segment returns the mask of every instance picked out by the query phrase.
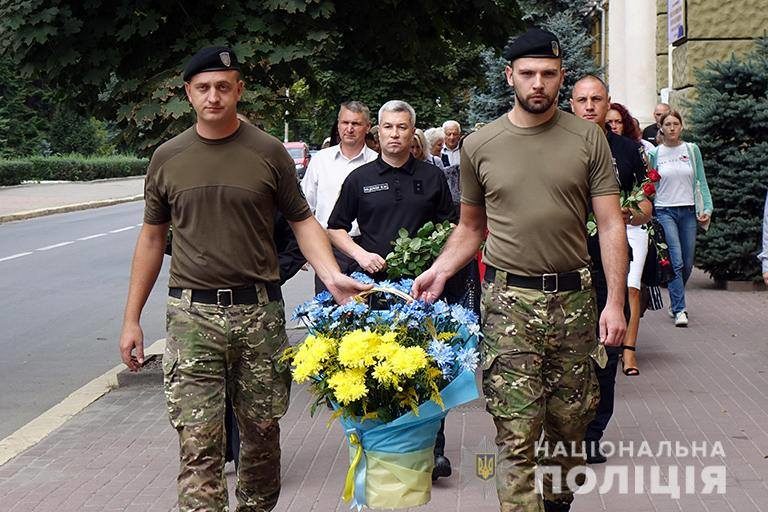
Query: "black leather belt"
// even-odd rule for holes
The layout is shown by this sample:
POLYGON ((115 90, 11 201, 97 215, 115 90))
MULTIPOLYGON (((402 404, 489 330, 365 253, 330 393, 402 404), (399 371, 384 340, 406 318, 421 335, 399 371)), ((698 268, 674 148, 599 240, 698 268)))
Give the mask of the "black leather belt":
MULTIPOLYGON (((244 287, 221 289, 199 290, 192 290, 191 295, 191 302, 195 302, 207 304, 215 304, 222 307, 228 307, 233 305, 250 304, 259 304, 259 299, 258 286, 265 286, 269 302, 282 299, 281 289, 279 285, 272 283, 266 283, 258 285, 244 287)), ((169 296, 176 298, 182 298, 183 288, 170 287, 169 290, 169 296)))
MULTIPOLYGON (((573 271, 569 272, 546 274, 539 276, 519 276, 507 273, 506 284, 510 286, 522 288, 539 290, 548 293, 554 293, 560 291, 577 291, 582 289, 581 276, 578 271, 573 271)), ((497 269, 487 266, 484 278, 486 282, 492 282, 495 280, 497 269)))

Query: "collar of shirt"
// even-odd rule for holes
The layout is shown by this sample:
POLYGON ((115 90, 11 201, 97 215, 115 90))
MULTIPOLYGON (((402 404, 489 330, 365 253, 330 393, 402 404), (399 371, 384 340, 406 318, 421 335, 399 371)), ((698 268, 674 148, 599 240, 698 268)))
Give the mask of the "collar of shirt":
POLYGON ((412 176, 415 170, 414 167, 415 158, 411 155, 406 163, 401 167, 394 167, 385 162, 380 155, 377 159, 376 162, 378 166, 378 171, 379 175, 382 175, 388 171, 393 171, 391 172, 399 171, 404 172, 412 176))
POLYGON ((350 158, 346 157, 341 150, 341 146, 340 144, 333 147, 335 150, 334 159, 341 158, 350 162, 358 159, 364 157, 367 151, 373 151, 364 144, 359 153, 354 156, 355 157, 350 158))

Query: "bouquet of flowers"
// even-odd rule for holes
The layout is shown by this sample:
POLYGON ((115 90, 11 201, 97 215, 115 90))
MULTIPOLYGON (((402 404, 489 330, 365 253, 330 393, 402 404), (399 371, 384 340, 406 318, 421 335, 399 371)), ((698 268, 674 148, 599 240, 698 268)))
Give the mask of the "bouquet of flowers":
MULTIPOLYGON (((620 207, 636 211, 640 211, 639 205, 643 200, 647 199, 652 201, 656 192, 655 185, 660 179, 659 173, 654 169, 649 169, 643 181, 636 185, 629 194, 622 192, 620 198, 620 207)), ((589 236, 594 236, 597 232, 597 224, 593 213, 590 213, 587 220, 587 232, 589 236)))
MULTIPOLYGON (((282 357, 291 363, 293 377, 296 382, 309 382, 311 391, 317 398, 312 410, 326 402, 332 404, 345 430, 350 446, 350 466, 343 495, 355 507, 402 508, 420 505, 429 501, 435 437, 441 421, 449 409, 478 397, 474 374, 479 358, 476 348, 479 332, 478 318, 474 313, 458 305, 448 305, 441 301, 431 304, 412 300, 408 294, 413 280, 406 279, 398 282, 380 281, 368 294, 381 296, 372 309, 361 296, 343 305, 335 305, 330 294, 325 292, 297 308, 294 315, 307 325, 309 334, 304 342, 287 350, 282 357)), ((352 277, 371 284, 371 279, 357 272, 352 277)))

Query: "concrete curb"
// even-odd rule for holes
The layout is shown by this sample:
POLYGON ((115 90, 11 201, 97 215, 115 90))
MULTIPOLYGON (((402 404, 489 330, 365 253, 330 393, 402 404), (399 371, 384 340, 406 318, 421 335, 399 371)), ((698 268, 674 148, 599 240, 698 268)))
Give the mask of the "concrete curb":
MULTIPOLYGON (((0 441, 0 466, 36 444, 71 418, 111 390, 118 387, 118 374, 126 369, 125 365, 121 363, 102 375, 94 379, 69 395, 61 402, 28 423, 4 439, 0 441)), ((145 355, 162 354, 165 348, 165 338, 157 341, 145 350, 145 355)))
POLYGON ((143 194, 125 197, 81 203, 19 212, 0 216, 0 224, 2 223, 28 219, 43 216, 60 213, 64 213, 83 210, 109 206, 135 201, 143 199, 143 194))

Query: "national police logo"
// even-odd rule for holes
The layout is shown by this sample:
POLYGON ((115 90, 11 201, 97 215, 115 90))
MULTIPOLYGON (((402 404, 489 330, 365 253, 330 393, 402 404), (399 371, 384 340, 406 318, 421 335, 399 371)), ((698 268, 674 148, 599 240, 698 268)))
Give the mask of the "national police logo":
POLYGON ((559 57, 560 55, 560 50, 559 45, 557 41, 551 41, 551 46, 552 52, 555 57, 559 57))
POLYGON ((230 67, 231 63, 231 58, 229 52, 224 51, 219 53, 219 56, 221 61, 224 66, 229 67, 230 67))
POLYGON ((481 479, 486 481, 495 477, 496 471, 496 453, 481 453, 479 454, 475 454, 476 470, 476 475, 481 479))

